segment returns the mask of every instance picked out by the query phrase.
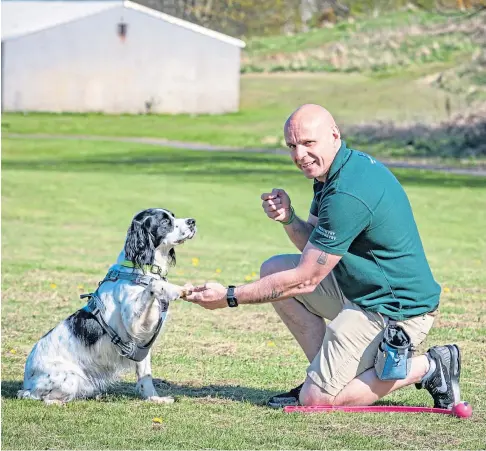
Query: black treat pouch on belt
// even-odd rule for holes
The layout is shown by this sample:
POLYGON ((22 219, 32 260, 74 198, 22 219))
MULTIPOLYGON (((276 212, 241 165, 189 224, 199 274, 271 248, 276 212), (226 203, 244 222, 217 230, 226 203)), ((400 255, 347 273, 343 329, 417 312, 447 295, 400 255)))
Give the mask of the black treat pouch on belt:
POLYGON ((389 322, 384 331, 384 336, 382 341, 379 346, 375 361, 375 368, 377 376, 381 380, 396 380, 405 379, 409 372, 413 350, 409 335, 405 331, 402 327, 393 322, 389 322))

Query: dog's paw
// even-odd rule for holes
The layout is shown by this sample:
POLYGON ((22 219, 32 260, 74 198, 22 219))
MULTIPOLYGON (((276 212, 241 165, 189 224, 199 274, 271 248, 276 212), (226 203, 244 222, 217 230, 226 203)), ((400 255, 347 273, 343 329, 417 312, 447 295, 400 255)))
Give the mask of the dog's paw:
POLYGON ((44 401, 45 405, 50 406, 56 405, 61 407, 65 407, 66 405, 66 403, 60 400, 52 399, 45 399, 44 401))
POLYGON ((173 397, 169 396, 164 397, 158 396, 151 396, 146 399, 147 402, 150 402, 158 404, 171 404, 175 402, 175 400, 173 397))
POLYGON ((192 284, 186 284, 182 287, 179 287, 180 291, 179 297, 182 299, 184 299, 188 296, 192 294, 194 288, 192 284))

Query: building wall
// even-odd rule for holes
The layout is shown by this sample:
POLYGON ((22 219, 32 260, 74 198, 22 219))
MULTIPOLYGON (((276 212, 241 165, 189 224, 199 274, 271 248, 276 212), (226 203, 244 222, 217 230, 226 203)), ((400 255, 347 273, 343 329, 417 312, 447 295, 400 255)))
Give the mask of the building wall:
POLYGON ((120 6, 95 15, 18 38, 6 40, 3 47, 3 111, 103 112, 110 113, 141 113, 149 111, 159 113, 217 113, 237 111, 239 106, 240 48, 233 45, 162 20, 132 9, 120 6), (125 40, 116 33, 119 22, 127 23, 125 40))

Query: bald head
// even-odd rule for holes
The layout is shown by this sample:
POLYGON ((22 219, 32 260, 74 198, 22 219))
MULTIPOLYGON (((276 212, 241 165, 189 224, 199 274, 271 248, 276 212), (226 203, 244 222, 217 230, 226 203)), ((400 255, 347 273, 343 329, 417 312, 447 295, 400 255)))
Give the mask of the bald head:
POLYGON ((290 115, 285 124, 284 129, 285 138, 287 145, 291 151, 291 157, 294 162, 304 173, 307 178, 315 178, 319 180, 325 180, 331 164, 334 159, 336 154, 341 146, 341 139, 340 132, 333 117, 330 112, 321 106, 314 104, 305 104, 300 107, 290 115))
POLYGON ((314 104, 304 104, 292 113, 285 123, 284 131, 286 132, 289 126, 296 126, 296 125, 308 127, 316 127, 324 130, 326 129, 331 130, 337 127, 334 119, 330 112, 321 106, 314 104))

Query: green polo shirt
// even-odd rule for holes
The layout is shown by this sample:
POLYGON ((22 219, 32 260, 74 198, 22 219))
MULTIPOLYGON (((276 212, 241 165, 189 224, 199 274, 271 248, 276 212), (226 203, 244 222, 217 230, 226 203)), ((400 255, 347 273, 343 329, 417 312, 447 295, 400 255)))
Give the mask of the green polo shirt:
POLYGON ((349 149, 344 141, 330 168, 326 182, 314 181, 314 198, 309 212, 318 218, 318 222, 309 240, 316 247, 328 253, 343 256, 333 271, 346 298, 369 311, 382 313, 396 320, 402 320, 435 310, 439 304, 440 289, 431 272, 406 193, 396 178, 384 165, 365 153, 349 149))

